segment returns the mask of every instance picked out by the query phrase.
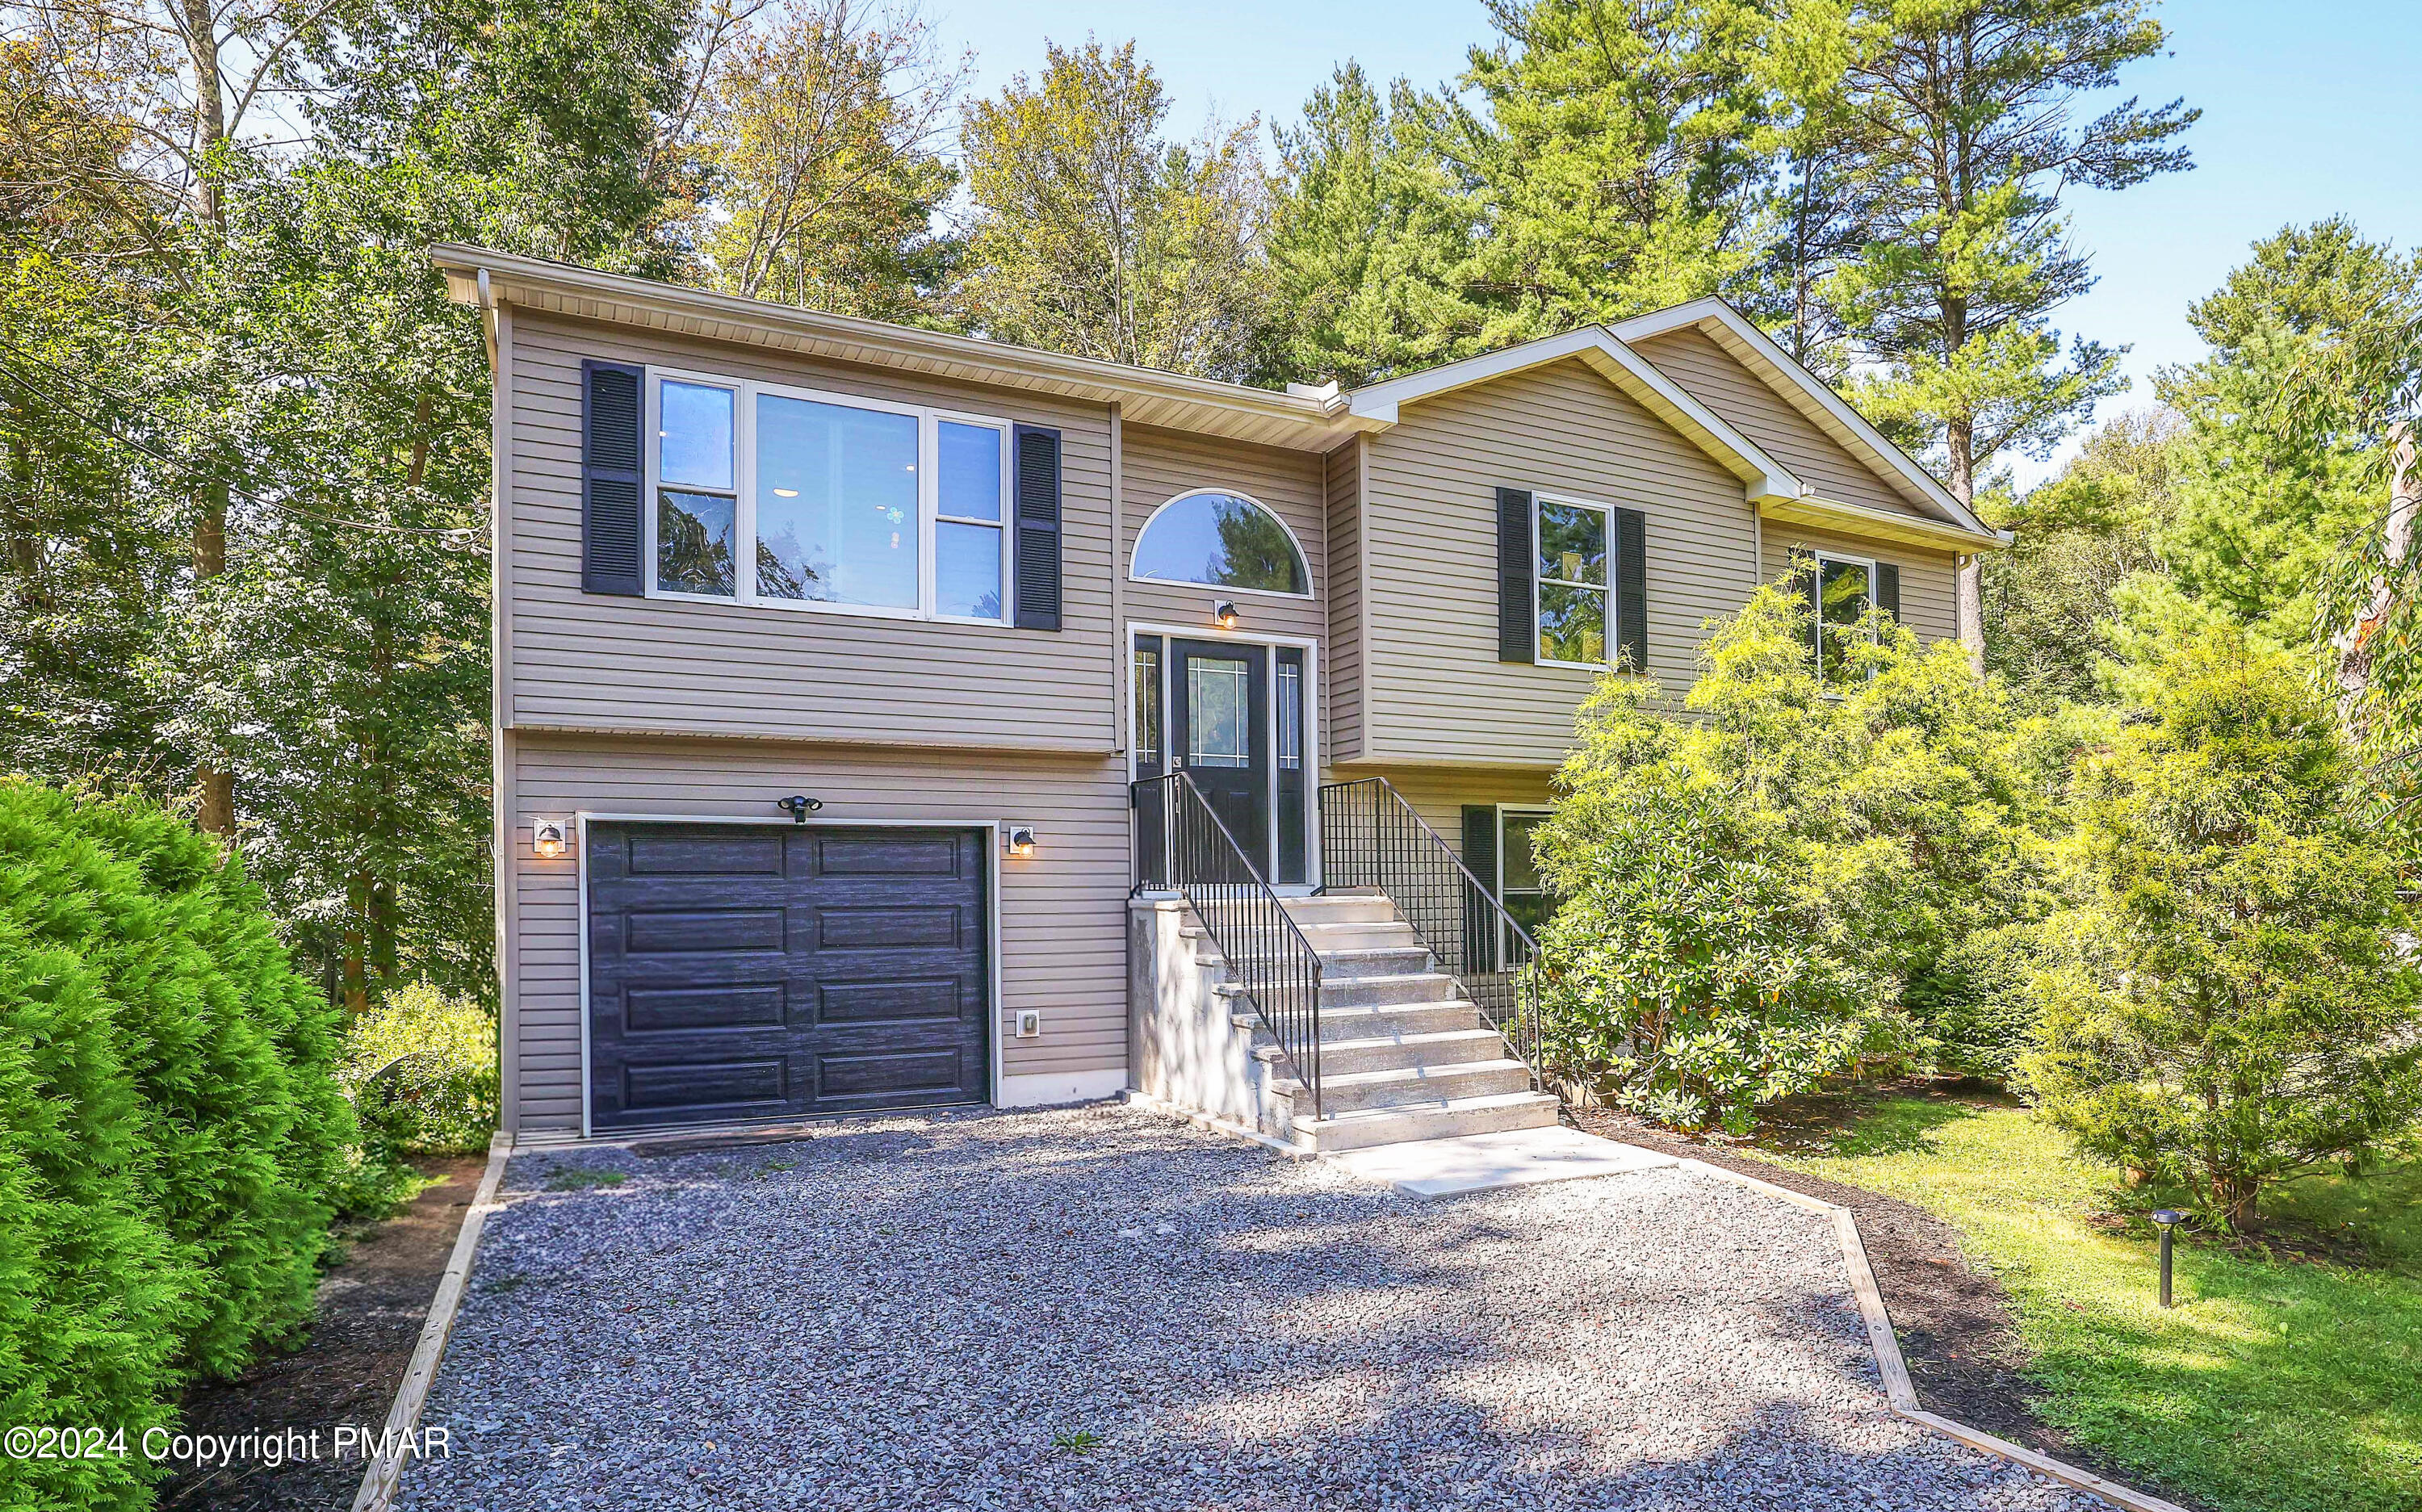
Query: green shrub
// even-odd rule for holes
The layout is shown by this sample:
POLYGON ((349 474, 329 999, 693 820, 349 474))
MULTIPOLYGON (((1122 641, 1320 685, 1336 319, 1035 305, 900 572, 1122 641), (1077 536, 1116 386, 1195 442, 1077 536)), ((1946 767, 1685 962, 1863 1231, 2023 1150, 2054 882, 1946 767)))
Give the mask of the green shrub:
POLYGON ((1696 680, 1677 710, 1638 677, 1609 676, 1581 713, 1554 816, 1538 832, 1539 859, 1559 908, 1541 943, 1551 969, 1547 1031, 1569 1069, 1609 1082, 1619 1100, 1661 1122, 1746 1129, 1756 1107, 1847 1072, 1871 1073, 1919 1063, 1930 1037, 1890 1004, 1922 1010, 1951 1058, 2002 1067, 2026 1042, 2026 1025, 2011 1018, 2005 959, 1976 937, 2013 921, 2040 917, 2055 902, 2047 774, 2068 744, 2059 732, 2021 718, 1999 686, 1974 678, 1957 645, 1921 647, 1911 632, 1876 614, 1873 642, 1853 637, 1842 670, 1821 680, 1810 652, 1809 610, 1786 584, 1768 584, 1735 615, 1710 624, 1696 680))
MULTIPOLYGON (((354 1122, 331 1074, 334 1012, 286 963, 259 893, 217 846, 175 816, 132 801, 81 802, 24 780, 0 780, 0 1403, 11 1425, 91 1424, 139 1429, 165 1421, 179 1387, 192 1374, 230 1376, 305 1320, 354 1122)), ((0 1504, 143 1505, 139 1460, 67 1461, 0 1459, 0 1504)))
POLYGON ((383 1152, 468 1152, 484 1148, 497 1122, 498 1062, 495 1023, 477 1002, 450 997, 427 984, 414 984, 395 992, 356 1018, 348 1030, 338 1080, 353 1097, 366 1143, 383 1152))
POLYGON ((2037 1043, 2039 1005, 2034 985, 2046 945, 2042 925, 2031 921, 1986 927, 1957 939, 1927 971, 1911 978, 1901 1000, 1924 1042, 1927 1055, 1936 1069, 2005 1084, 2016 1078, 2019 1060, 2037 1043))
POLYGON ((1607 1088, 1619 1104, 1663 1125, 1748 1134, 1761 1104, 1814 1089, 1889 1037, 1876 984, 1815 940, 1810 913, 1795 897, 1754 819, 1716 791, 1695 787, 1670 767, 1639 769, 1568 795, 1540 846, 1544 868, 1562 899, 1544 933, 1543 1051, 1552 1063, 1607 1088))

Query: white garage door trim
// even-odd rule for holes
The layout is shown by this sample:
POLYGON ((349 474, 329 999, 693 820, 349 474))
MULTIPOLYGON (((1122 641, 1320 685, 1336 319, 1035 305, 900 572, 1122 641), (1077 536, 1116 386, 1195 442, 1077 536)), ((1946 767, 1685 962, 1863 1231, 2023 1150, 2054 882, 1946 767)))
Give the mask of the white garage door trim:
POLYGON ((796 828, 925 828, 980 832, 984 838, 985 866, 989 1066, 986 1103, 997 1106, 1001 1102, 1003 1040, 1008 1037, 1001 1020, 1000 881, 1000 820, 887 819, 855 815, 847 819, 811 820, 803 826, 791 819, 710 814, 576 811, 577 828, 579 1019, 580 1129, 583 1140, 593 1137, 591 1123, 589 905, 590 825, 597 824, 668 824, 796 828))

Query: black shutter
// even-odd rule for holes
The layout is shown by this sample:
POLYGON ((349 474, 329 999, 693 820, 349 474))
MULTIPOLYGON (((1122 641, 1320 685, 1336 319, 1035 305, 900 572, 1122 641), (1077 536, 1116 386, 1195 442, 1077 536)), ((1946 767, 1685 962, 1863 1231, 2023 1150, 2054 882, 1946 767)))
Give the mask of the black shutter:
POLYGON ((1497 884, 1498 817, 1495 806, 1469 805, 1462 807, 1463 861, 1481 886, 1476 894, 1467 881, 1463 930, 1465 947, 1464 957, 1471 970, 1484 971, 1494 969, 1498 931, 1496 910, 1487 901, 1494 896, 1497 884))
POLYGON ((1617 541, 1616 581, 1616 646, 1621 659, 1629 671, 1647 671, 1647 631, 1645 608, 1645 515, 1640 511, 1617 508, 1613 512, 1617 541))
POLYGON ((1875 585, 1875 606, 1897 621, 1900 614, 1899 576, 1896 564, 1878 563, 1875 585))
POLYGON ((641 560, 644 369, 635 366, 597 361, 582 362, 584 400, 582 553, 584 592, 634 596, 645 593, 641 560))
POLYGON ((1533 495, 1526 491, 1502 487, 1497 490, 1501 661, 1533 663, 1537 657, 1536 571, 1533 552, 1533 495))
POLYGON ((1014 480, 1015 627, 1056 632, 1062 628, 1062 434, 1056 430, 1018 425, 1013 431, 1014 480))

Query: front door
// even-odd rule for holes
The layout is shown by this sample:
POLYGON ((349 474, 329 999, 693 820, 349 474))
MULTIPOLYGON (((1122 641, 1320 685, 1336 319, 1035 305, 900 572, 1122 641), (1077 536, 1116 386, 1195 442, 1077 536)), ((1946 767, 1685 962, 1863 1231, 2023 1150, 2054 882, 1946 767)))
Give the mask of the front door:
POLYGON ((1172 638, 1170 642, 1171 755, 1175 764, 1187 770, 1238 844, 1266 878, 1270 875, 1271 750, 1266 646, 1172 638))

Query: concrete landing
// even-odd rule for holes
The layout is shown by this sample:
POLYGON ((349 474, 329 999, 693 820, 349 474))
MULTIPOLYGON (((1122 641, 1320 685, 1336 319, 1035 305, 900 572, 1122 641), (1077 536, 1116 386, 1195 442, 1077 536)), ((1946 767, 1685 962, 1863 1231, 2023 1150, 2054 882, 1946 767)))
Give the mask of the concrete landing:
POLYGON ((1678 1158, 1560 1126, 1549 1126, 1389 1144, 1337 1154, 1329 1158, 1355 1175, 1388 1184, 1408 1196, 1430 1198, 1510 1187, 1627 1173, 1678 1165, 1678 1158))

